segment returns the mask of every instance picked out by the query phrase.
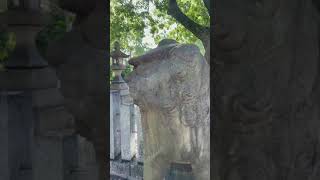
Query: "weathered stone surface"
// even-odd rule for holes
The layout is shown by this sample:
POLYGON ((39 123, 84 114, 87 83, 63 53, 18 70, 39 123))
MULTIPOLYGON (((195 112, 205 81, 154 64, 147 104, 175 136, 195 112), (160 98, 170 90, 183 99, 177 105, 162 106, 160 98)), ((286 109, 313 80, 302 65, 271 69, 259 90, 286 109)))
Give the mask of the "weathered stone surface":
POLYGON ((144 151, 143 144, 143 132, 141 118, 140 108, 136 105, 134 105, 134 120, 136 124, 137 132, 137 151, 136 155, 137 161, 143 163, 143 149, 144 151))
POLYGON ((130 161, 136 153, 136 133, 133 132, 133 129, 136 123, 132 121, 132 109, 133 105, 132 98, 128 95, 130 94, 121 95, 122 89, 120 92, 120 118, 121 146, 121 159, 125 160, 130 161))
POLYGON ((33 93, 32 98, 33 96, 33 107, 36 108, 45 108, 52 107, 63 106, 64 99, 60 92, 57 88, 54 88, 50 89, 38 90, 31 92, 33 93))
POLYGON ((110 133, 109 137, 110 143, 110 156, 109 154, 110 159, 114 159, 116 155, 115 154, 115 139, 116 141, 115 136, 116 130, 114 126, 115 126, 114 120, 113 105, 114 107, 113 101, 113 97, 114 96, 110 95, 110 123, 109 121, 110 127, 110 133))
POLYGON ((8 123, 9 131, 9 159, 9 166, 11 169, 10 174, 12 179, 24 178, 28 180, 32 180, 32 158, 33 132, 34 120, 32 112, 32 106, 30 106, 32 99, 30 93, 24 92, 19 94, 15 93, 8 96, 9 124, 8 123))
POLYGON ((53 131, 57 132, 62 131, 69 129, 73 129, 74 127, 74 119, 72 115, 62 106, 58 107, 45 109, 38 110, 35 114, 37 121, 36 132, 37 132, 41 134, 45 134, 48 132, 53 131))
POLYGON ((130 92, 136 104, 140 107, 142 119, 142 125, 144 136, 144 179, 163 179, 168 171, 171 162, 179 161, 191 163, 195 174, 196 179, 210 179, 210 125, 209 75, 209 67, 207 63, 196 46, 183 44, 173 44, 171 43, 152 50, 143 56, 131 59, 129 63, 135 65, 135 70, 128 76, 128 83, 130 88, 130 92))
POLYGON ((63 148, 65 160, 64 164, 65 168, 65 172, 64 179, 79 180, 85 180, 98 179, 98 167, 97 169, 98 164, 96 160, 95 150, 92 143, 88 141, 84 138, 78 135, 73 135, 75 136, 71 136, 64 139, 64 143, 63 148))
POLYGON ((42 69, 35 69, 13 70, 11 69, 7 71, 1 71, 0 74, 0 89, 13 91, 16 90, 26 90, 39 89, 56 88, 57 86, 57 77, 54 71, 50 68, 44 68, 42 69))
MULTIPOLYGON (((74 117, 65 107, 63 97, 58 88, 58 81, 55 69, 50 68, 39 54, 35 45, 35 35, 41 27, 46 16, 40 16, 39 10, 40 0, 28 0, 23 2, 17 11, 10 11, 0 15, 0 22, 8 24, 8 29, 16 34, 17 40, 17 44, 13 53, 5 64, 6 70, 0 72, 0 137, 0 157, 0 180, 62 180, 66 179, 79 180, 94 180, 98 179, 97 166, 95 159, 95 153, 91 144, 87 146, 83 141, 79 140, 79 145, 70 151, 68 155, 72 153, 81 157, 72 162, 67 162, 69 156, 65 156, 64 146, 63 141, 65 137, 74 134, 75 130, 74 125, 74 117), (73 177, 65 177, 65 168, 68 163, 78 164, 73 168, 73 177)), ((95 99, 95 105, 100 106, 98 98, 87 98, 91 100, 95 99)), ((97 142, 100 143, 101 139, 97 138, 97 142)), ((101 152, 101 148, 97 151, 101 152)))
POLYGON ((137 164, 137 162, 131 161, 132 162, 126 161, 117 160, 113 160, 111 161, 110 162, 110 168, 111 180, 119 180, 119 178, 131 180, 142 180, 143 178, 143 167, 141 164, 137 164), (115 177, 116 175, 116 179, 115 177))
POLYGON ((213 141, 215 165, 212 179, 231 180, 303 180, 319 178, 319 130, 320 126, 319 119, 319 23, 313 16, 319 13, 314 3, 319 1, 305 0, 260 1, 241 2, 234 0, 216 0, 214 5, 215 9, 214 39, 213 43, 215 56, 213 69, 214 95, 214 119, 213 141))
POLYGON ((47 137, 41 136, 43 137, 38 137, 35 139, 34 158, 34 176, 32 180, 41 180, 45 179, 50 180, 64 180, 64 170, 63 143, 62 138, 58 137, 47 137))
POLYGON ((1 150, 0 159, 0 167, 1 165, 0 175, 1 179, 7 180, 14 179, 22 179, 31 180, 32 176, 32 153, 32 137, 33 133, 32 125, 33 127, 32 107, 28 105, 31 103, 31 97, 28 93, 16 92, 8 92, 2 91, 0 97, 0 126, 1 130, 0 137, 1 150))
MULTIPOLYGON (((0 22, 6 24, 10 25, 12 27, 26 26, 30 25, 30 28, 35 28, 39 29, 39 28, 50 20, 50 16, 47 15, 49 14, 44 14, 38 11, 12 10, 11 8, 11 10, 1 14, 0 17, 0 22)), ((32 37, 24 37, 27 38, 34 38, 32 37)))
MULTIPOLYGON (((113 153, 112 153, 110 157, 112 159, 116 158, 121 152, 121 139, 120 120, 120 95, 118 91, 111 91, 110 94, 110 133, 112 133, 112 136, 113 138, 110 137, 110 145, 112 148, 113 153), (111 110, 112 107, 112 112, 111 110)), ((110 152, 111 154, 111 149, 110 148, 110 152)))
MULTIPOLYGON (((112 89, 110 95, 112 99, 112 106, 114 109, 114 115, 112 120, 114 132, 116 132, 114 138, 110 140, 121 148, 121 159, 127 161, 131 161, 134 156, 136 155, 137 151, 137 140, 136 123, 134 115, 134 107, 133 100, 130 95, 129 90, 127 83, 123 81, 113 80, 111 86, 112 89), (118 136, 117 131, 121 131, 118 136)), ((117 76, 121 77, 121 70, 117 76)))

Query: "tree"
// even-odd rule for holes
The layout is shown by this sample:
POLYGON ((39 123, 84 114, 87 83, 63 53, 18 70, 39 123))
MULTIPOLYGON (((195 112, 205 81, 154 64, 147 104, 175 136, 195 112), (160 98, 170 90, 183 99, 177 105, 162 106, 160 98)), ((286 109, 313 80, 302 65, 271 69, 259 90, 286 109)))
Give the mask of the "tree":
MULTIPOLYGON (((110 40, 111 50, 115 41, 120 41, 122 50, 126 53, 128 53, 134 56, 139 56, 156 45, 147 43, 142 39, 148 38, 155 42, 155 44, 159 43, 162 39, 167 38, 174 39, 181 43, 191 43, 197 45, 208 61, 210 53, 210 41, 209 30, 210 18, 209 1, 195 0, 180 0, 176 1, 168 0, 135 0, 111 0, 110 5, 110 40)), ((132 67, 127 67, 126 71, 122 74, 125 76, 132 70, 132 67)), ((114 77, 110 71, 111 77, 110 81, 114 77)))
POLYGON ((205 56, 208 63, 210 59, 210 17, 211 13, 210 4, 210 0, 179 0, 181 1, 175 0, 159 0, 155 2, 157 8, 163 11, 166 10, 168 15, 172 17, 178 22, 186 29, 188 30, 187 32, 192 34, 201 41, 205 49, 205 56))
POLYGON ((132 3, 125 0, 111 0, 110 5, 110 44, 112 49, 115 41, 119 41, 121 45, 122 50, 123 50, 127 53, 129 53, 140 47, 145 48, 142 43, 142 40, 144 36, 144 31, 146 24, 144 20, 148 13, 144 10, 147 8, 143 2, 132 3))
POLYGON ((135 55, 139 55, 145 52, 148 48, 152 48, 141 41, 145 37, 146 29, 149 30, 153 40, 157 43, 164 38, 171 38, 183 43, 193 43, 199 45, 200 49, 206 50, 206 58, 208 54, 210 45, 209 40, 210 39, 209 32, 210 16, 208 12, 209 1, 195 0, 180 0, 176 1, 170 0, 138 0, 134 1, 122 0, 111 0, 111 17, 110 26, 111 46, 116 40, 121 42, 123 48, 135 55), (144 48, 144 52, 140 50, 144 48))

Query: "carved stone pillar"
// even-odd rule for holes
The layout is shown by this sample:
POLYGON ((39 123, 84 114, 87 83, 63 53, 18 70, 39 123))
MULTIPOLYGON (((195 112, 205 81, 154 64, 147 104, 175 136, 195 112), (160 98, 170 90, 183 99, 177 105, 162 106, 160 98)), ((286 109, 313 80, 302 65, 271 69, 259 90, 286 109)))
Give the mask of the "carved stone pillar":
POLYGON ((142 121, 141 116, 140 108, 136 105, 134 105, 133 108, 134 113, 134 117, 133 117, 136 124, 137 132, 137 150, 136 154, 137 160, 138 162, 143 163, 144 146, 143 135, 142 121))
POLYGON ((114 159, 120 155, 121 151, 121 144, 120 117, 120 99, 119 92, 115 90, 111 90, 110 93, 110 159, 114 159))
POLYGON ((226 180, 304 180, 316 178, 319 172, 319 133, 319 20, 314 18, 314 14, 320 14, 314 3, 319 1, 305 0, 261 1, 243 2, 232 0, 215 0, 214 4, 215 10, 214 39, 213 43, 215 56, 212 75, 214 103, 213 109, 214 115, 214 129, 212 134, 214 145, 213 158, 215 162, 213 179, 226 180))
POLYGON ((31 101, 31 97, 28 93, 21 91, 1 91, 1 110, 0 114, 1 124, 1 137, 0 141, 2 154, 1 155, 1 167, 5 169, 0 172, 0 177, 5 180, 17 179, 21 179, 32 180, 33 176, 32 170, 33 168, 32 156, 33 146, 33 125, 32 108, 30 105, 31 101))
POLYGON ((136 141, 137 135, 133 130, 135 123, 132 119, 132 112, 133 102, 132 98, 131 98, 128 90, 120 90, 120 121, 121 141, 121 159, 124 160, 130 161, 136 153, 136 141))

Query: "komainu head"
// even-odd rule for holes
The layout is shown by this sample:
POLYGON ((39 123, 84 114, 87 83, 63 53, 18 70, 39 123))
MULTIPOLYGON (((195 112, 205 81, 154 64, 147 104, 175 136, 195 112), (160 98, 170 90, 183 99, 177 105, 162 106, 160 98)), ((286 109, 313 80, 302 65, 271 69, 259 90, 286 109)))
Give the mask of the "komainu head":
POLYGON ((134 71, 128 76, 128 83, 130 88, 130 92, 134 99, 136 104, 143 107, 167 109, 170 108, 182 108, 184 112, 183 117, 185 121, 190 123, 196 119, 204 119, 200 116, 208 115, 209 111, 209 66, 201 54, 199 49, 197 46, 188 44, 179 44, 172 40, 167 40, 167 39, 160 42, 158 47, 150 51, 144 55, 136 58, 132 58, 129 63, 134 66, 134 71), (200 108, 197 104, 201 101, 206 102, 204 106, 200 108))

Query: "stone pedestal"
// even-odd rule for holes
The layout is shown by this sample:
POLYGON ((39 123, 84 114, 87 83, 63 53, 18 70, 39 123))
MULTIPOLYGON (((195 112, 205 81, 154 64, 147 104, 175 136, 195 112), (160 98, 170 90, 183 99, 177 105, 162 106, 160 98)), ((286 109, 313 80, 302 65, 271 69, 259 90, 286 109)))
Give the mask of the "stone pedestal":
POLYGON ((134 120, 136 124, 137 130, 137 150, 136 157, 138 162, 143 163, 143 132, 141 118, 140 108, 136 105, 134 105, 134 120))
POLYGON ((114 159, 118 156, 119 156, 121 152, 121 148, 120 121, 120 97, 119 93, 116 91, 111 91, 110 94, 110 159, 114 159))
POLYGON ((75 136, 71 136, 64 139, 64 144, 63 148, 64 154, 65 163, 64 161, 65 170, 64 179, 67 180, 97 180, 98 178, 98 165, 96 159, 95 151, 93 145, 88 141, 84 138, 78 135, 73 135, 75 136))
POLYGON ((128 90, 121 90, 120 93, 120 121, 121 141, 121 159, 124 160, 130 161, 136 153, 136 133, 134 133, 134 129, 135 123, 132 119, 132 110, 133 102, 128 90))
POLYGON ((64 180, 63 177, 64 172, 63 155, 63 143, 62 138, 58 136, 55 136, 49 137, 40 136, 36 138, 34 153, 34 179, 32 180, 44 180, 42 179, 51 180, 64 180))
POLYGON ((32 110, 30 105, 31 101, 31 97, 28 93, 8 91, 1 91, 0 98, 0 144, 1 148, 0 153, 0 179, 6 180, 19 179, 32 180, 32 158, 33 132, 33 123, 32 110))

